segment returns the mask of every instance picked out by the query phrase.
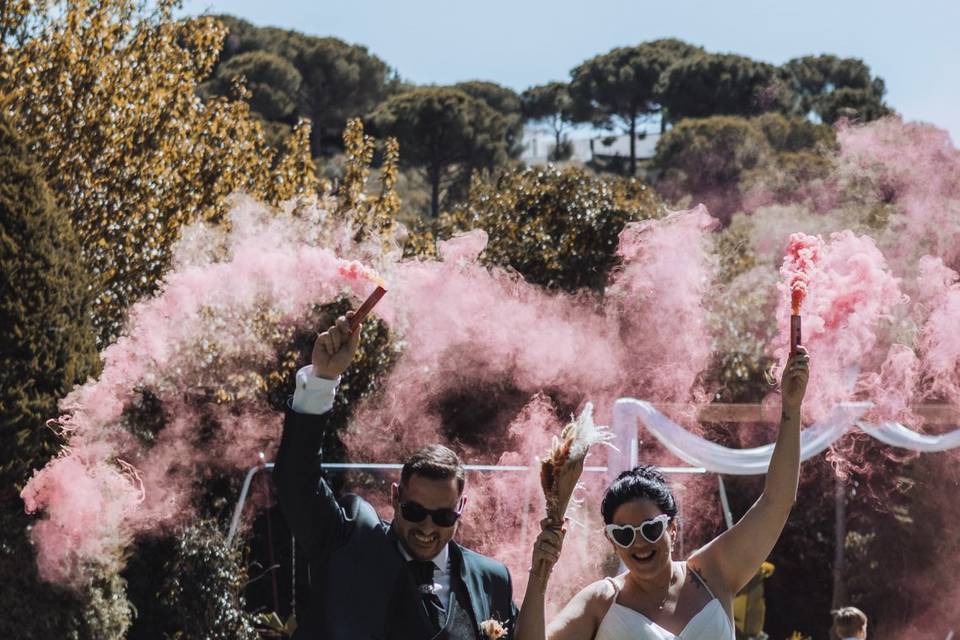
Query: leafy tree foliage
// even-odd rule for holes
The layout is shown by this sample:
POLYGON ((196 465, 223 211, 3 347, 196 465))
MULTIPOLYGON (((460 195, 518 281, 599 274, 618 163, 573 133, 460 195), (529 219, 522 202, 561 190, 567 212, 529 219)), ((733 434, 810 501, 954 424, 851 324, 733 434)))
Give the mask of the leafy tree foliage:
MULTIPOLYGON (((59 437, 45 425, 47 419, 57 415, 57 402, 73 385, 96 373, 98 362, 90 316, 91 296, 79 249, 68 215, 57 209, 40 173, 7 120, 0 116, 0 323, 4 328, 0 342, 0 568, 0 609, 0 637, 64 637, 87 638, 116 637, 129 623, 130 612, 125 606, 87 609, 83 597, 45 583, 38 577, 27 532, 30 523, 17 494, 32 470, 42 465, 59 450, 59 437)), ((123 587, 109 582, 92 586, 93 597, 103 597, 103 589, 123 587)))
MULTIPOLYGON (((661 182, 671 194, 691 193, 698 197, 719 190, 735 190, 740 177, 747 171, 756 167, 769 158, 772 150, 765 136, 746 119, 728 116, 715 116, 710 118, 682 120, 658 142, 654 164, 661 172, 661 182)), ((710 210, 716 214, 714 206, 710 210)))
MULTIPOLYGON (((86 274, 80 259, 80 249, 67 215, 56 207, 39 169, 31 160, 9 124, 0 118, 0 266, 0 321, 4 328, 0 343, 0 478, 5 492, 23 485, 32 469, 43 465, 59 448, 59 437, 45 425, 47 420, 58 415, 57 402, 73 386, 96 372, 99 363, 90 318, 91 295, 86 274)), ((4 503, 13 496, 3 495, 4 503)))
POLYGON ((751 120, 752 124, 762 132, 774 151, 780 153, 785 153, 806 151, 820 147, 832 149, 835 144, 835 136, 833 131, 830 127, 814 123, 798 117, 786 117, 779 113, 771 112, 757 116, 751 120))
POLYGON ((841 117, 849 117, 864 121, 870 121, 889 114, 890 110, 884 102, 885 84, 882 78, 873 76, 868 65, 856 58, 842 58, 832 55, 796 57, 783 66, 789 75, 795 94, 794 111, 803 116, 814 112, 824 123, 832 124, 841 117))
POLYGON ((334 38, 311 39, 295 61, 304 78, 304 101, 302 113, 313 121, 320 141, 326 136, 337 141, 348 119, 363 116, 384 99, 392 91, 393 79, 389 68, 383 61, 369 53, 365 47, 347 44, 334 38))
POLYGON ((659 100, 656 90, 661 74, 677 61, 699 53, 701 49, 674 39, 662 39, 630 47, 617 48, 587 60, 571 71, 570 93, 573 97, 578 120, 591 122, 610 129, 619 128, 630 136, 630 175, 635 175, 637 126, 640 118, 658 112, 659 100))
POLYGON ((460 90, 447 87, 422 87, 391 97, 377 108, 370 116, 371 126, 378 134, 395 137, 400 145, 402 164, 418 168, 431 193, 431 216, 438 217, 442 193, 476 167, 491 169, 504 162, 508 153, 508 121, 484 101, 474 98, 460 90))
POLYGON ((0 606, 5 613, 0 618, 0 638, 64 638, 74 640, 123 640, 135 615, 125 595, 125 582, 120 576, 104 576, 94 581, 83 594, 45 582, 38 576, 34 556, 35 551, 29 539, 29 526, 32 519, 22 512, 22 506, 17 500, 17 508, 9 508, 5 502, 0 512, 0 577, 0 606))
POLYGON ((220 64, 226 63, 233 57, 244 53, 263 50, 277 55, 289 61, 294 62, 310 37, 297 31, 270 27, 261 27, 234 16, 223 14, 213 16, 227 29, 227 35, 223 41, 220 56, 220 64))
MULTIPOLYGON (((712 213, 725 222, 741 205, 741 197, 750 185, 760 182, 776 171, 808 181, 829 167, 822 154, 833 147, 834 134, 828 126, 815 124, 798 118, 789 118, 777 113, 767 113, 751 119, 729 116, 682 120, 658 141, 654 165, 659 172, 658 187, 669 199, 678 200, 688 194, 707 203, 712 213)), ((776 188, 785 198, 790 194, 789 185, 781 184, 776 188)))
POLYGON ((287 121, 293 116, 298 106, 303 79, 300 73, 288 60, 268 51, 259 50, 246 52, 231 58, 217 68, 214 78, 203 85, 202 90, 208 94, 228 96, 239 78, 249 93, 248 101, 252 109, 268 121, 287 121))
POLYGON ((660 216, 663 209, 653 190, 639 180, 614 177, 595 177, 578 168, 548 166, 507 172, 495 181, 474 181, 468 200, 441 217, 438 233, 446 235, 478 228, 485 230, 490 239, 483 255, 490 263, 512 267, 533 283, 569 291, 587 288, 601 292, 616 261, 619 234, 628 222, 660 216))
POLYGON ((477 99, 481 100, 504 117, 507 122, 507 132, 508 152, 511 157, 517 157, 521 150, 521 142, 523 130, 523 105, 521 97, 513 90, 493 82, 475 80, 455 84, 453 87, 477 99))
POLYGON ((114 337, 128 305, 153 290, 168 261, 169 249, 185 221, 219 218, 228 195, 240 189, 268 201, 282 200, 317 188, 305 142, 310 128, 302 126, 288 142, 281 156, 267 145, 262 127, 244 102, 217 98, 204 103, 196 99, 197 85, 211 73, 226 30, 213 18, 174 20, 175 0, 160 0, 152 10, 135 0, 36 2, 22 0, 1 14, 0 83, 4 109, 17 129, 22 132, 60 206, 70 215, 82 247, 84 264, 95 277, 94 319, 102 343, 114 337))
POLYGON ((253 627, 250 614, 245 613, 242 593, 244 574, 242 556, 236 548, 227 547, 223 531, 215 521, 204 520, 190 526, 177 537, 174 556, 169 560, 165 573, 167 580, 160 592, 163 603, 177 612, 173 618, 181 622, 174 634, 189 638, 204 638, 210 640, 257 640, 260 636, 253 627))
POLYGON ((570 151, 569 145, 565 145, 564 130, 574 120, 573 113, 573 102, 569 92, 569 86, 561 82, 553 82, 532 87, 523 92, 521 97, 523 106, 523 115, 526 120, 544 122, 549 125, 554 135, 555 140, 554 147, 550 155, 551 160, 564 160, 569 155, 564 155, 564 151, 570 151))
POLYGON ((660 80, 657 89, 658 98, 673 122, 684 118, 700 118, 718 115, 736 115, 747 116, 769 111, 784 111, 790 102, 789 87, 785 73, 776 66, 738 55, 704 53, 684 58, 667 69, 660 80))
POLYGON ((234 57, 257 51, 267 52, 283 58, 301 74, 302 82, 298 93, 297 116, 311 119, 313 126, 311 149, 316 156, 329 147, 338 148, 341 134, 350 118, 360 117, 370 112, 383 100, 398 89, 400 83, 395 74, 386 63, 362 46, 353 45, 331 37, 313 37, 295 31, 268 27, 257 27, 243 20, 228 16, 217 16, 229 31, 223 45, 221 65, 226 67, 234 57))

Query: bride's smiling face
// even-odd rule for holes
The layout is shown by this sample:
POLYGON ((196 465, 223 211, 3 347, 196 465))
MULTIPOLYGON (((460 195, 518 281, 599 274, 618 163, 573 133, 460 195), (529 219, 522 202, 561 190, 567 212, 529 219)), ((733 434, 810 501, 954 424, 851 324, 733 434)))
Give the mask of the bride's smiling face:
MULTIPOLYGON (((659 533, 659 539, 652 543, 645 539, 640 531, 636 531, 631 544, 626 548, 614 541, 610 533, 605 533, 618 557, 635 578, 643 580, 661 575, 670 565, 672 553, 672 542, 676 534, 675 521, 671 519, 666 524, 662 520, 654 521, 658 516, 665 515, 655 503, 648 499, 640 498, 625 502, 616 508, 611 521, 611 525, 630 525, 634 527, 643 527, 643 531, 650 537, 656 539, 659 533)), ((630 538, 629 530, 624 530, 618 534, 621 543, 630 538)))

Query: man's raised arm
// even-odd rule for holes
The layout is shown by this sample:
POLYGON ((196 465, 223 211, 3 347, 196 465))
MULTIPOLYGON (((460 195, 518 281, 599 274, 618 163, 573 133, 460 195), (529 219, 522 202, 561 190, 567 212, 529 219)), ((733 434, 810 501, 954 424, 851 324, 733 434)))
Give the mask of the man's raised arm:
POLYGON ((282 512, 305 553, 309 556, 321 553, 331 545, 336 545, 341 537, 344 519, 343 513, 331 489, 320 475, 321 470, 317 458, 327 421, 325 414, 331 409, 340 375, 350 364, 359 344, 359 329, 351 333, 349 323, 352 311, 345 316, 341 316, 333 326, 318 335, 314 345, 311 364, 298 371, 294 396, 286 415, 281 441, 273 473, 282 512))

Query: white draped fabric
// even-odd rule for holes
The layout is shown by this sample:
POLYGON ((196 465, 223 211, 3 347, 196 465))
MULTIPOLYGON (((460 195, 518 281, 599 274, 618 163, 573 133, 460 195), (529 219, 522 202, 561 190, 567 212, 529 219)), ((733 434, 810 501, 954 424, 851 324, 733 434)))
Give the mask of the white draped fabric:
MULTIPOLYGON (((716 473, 731 475, 760 475, 766 473, 774 444, 770 444, 754 448, 736 449, 721 446, 692 433, 657 410, 651 403, 631 398, 620 398, 614 405, 612 430, 617 437, 616 447, 635 454, 637 447, 630 435, 635 436, 638 422, 674 455, 692 465, 716 473)), ((821 453, 851 428, 858 428, 869 435, 891 446, 926 452, 939 451, 960 447, 960 429, 938 436, 920 434, 898 423, 888 422, 876 426, 862 423, 859 418, 873 406, 867 402, 839 403, 822 421, 801 430, 801 459, 806 460, 821 453)))
POLYGON ((941 435, 927 435, 918 433, 897 422, 885 422, 879 425, 866 424, 861 421, 857 423, 861 430, 880 441, 891 446, 908 449, 920 452, 940 452, 960 447, 960 428, 941 435))

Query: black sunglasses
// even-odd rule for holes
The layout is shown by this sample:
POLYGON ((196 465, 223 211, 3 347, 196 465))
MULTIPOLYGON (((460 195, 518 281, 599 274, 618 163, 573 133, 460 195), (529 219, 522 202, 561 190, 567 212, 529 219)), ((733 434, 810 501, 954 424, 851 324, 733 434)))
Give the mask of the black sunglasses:
POLYGON ((442 527, 450 527, 454 525, 461 515, 461 511, 449 508, 428 509, 416 502, 410 501, 405 501, 400 503, 400 511, 404 520, 414 523, 418 523, 424 520, 427 516, 431 517, 435 525, 442 527))
POLYGON ((670 519, 665 513, 651 519, 643 521, 639 526, 610 524, 605 526, 605 530, 612 541, 622 548, 630 548, 635 541, 637 533, 649 543, 654 544, 661 539, 666 529, 666 525, 670 519))

